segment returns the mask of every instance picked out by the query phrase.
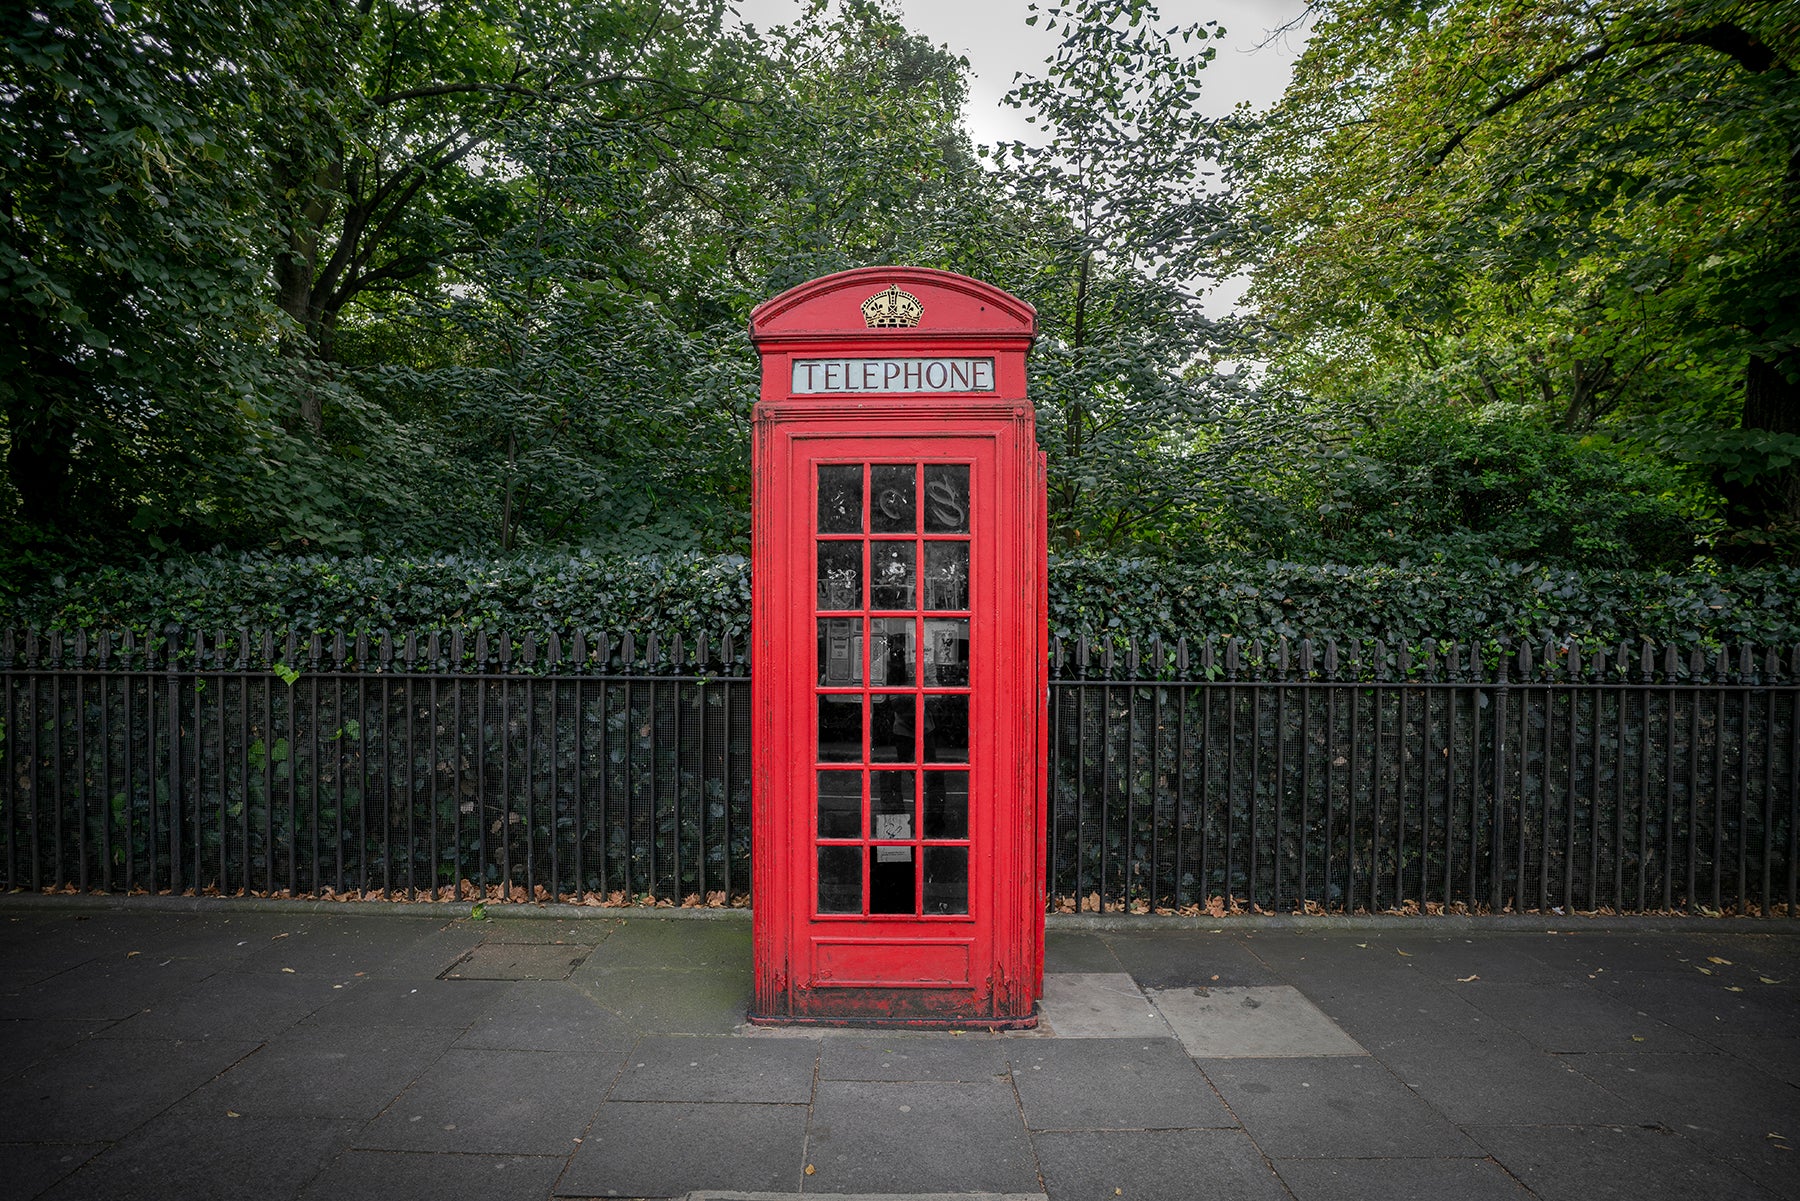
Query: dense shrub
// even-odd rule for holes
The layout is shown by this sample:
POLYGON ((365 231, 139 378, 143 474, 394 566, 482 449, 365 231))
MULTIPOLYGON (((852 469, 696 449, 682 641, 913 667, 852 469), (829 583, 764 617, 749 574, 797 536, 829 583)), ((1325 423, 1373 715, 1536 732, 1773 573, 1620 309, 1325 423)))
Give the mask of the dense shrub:
MULTIPOLYGON (((1272 562, 1193 565, 1099 557, 1058 557, 1050 564, 1051 633, 1066 639, 1110 633, 1141 636, 1356 637, 1555 641, 1602 647, 1627 639, 1686 645, 1747 641, 1779 645, 1800 642, 1800 568, 1774 567, 1719 573, 1587 570, 1493 562, 1480 566, 1347 566, 1272 562)), ((741 640, 749 628, 750 567, 741 557, 642 557, 536 553, 506 558, 469 556, 398 558, 242 556, 167 561, 131 570, 107 568, 59 579, 36 593, 0 602, 0 626, 158 630, 171 623, 202 630, 260 628, 377 633, 438 628, 608 631, 641 630, 729 632, 741 640)))

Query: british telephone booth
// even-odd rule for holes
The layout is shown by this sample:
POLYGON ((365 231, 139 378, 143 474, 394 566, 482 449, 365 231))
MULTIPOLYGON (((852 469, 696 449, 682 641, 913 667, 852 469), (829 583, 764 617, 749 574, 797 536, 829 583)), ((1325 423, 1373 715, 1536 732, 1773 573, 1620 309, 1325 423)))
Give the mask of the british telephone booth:
POLYGON ((1005 1027, 1032 1025, 1042 981, 1044 896, 1045 534, 1043 466, 1026 391, 1025 358, 1035 332, 1032 307, 978 280, 936 270, 871 267, 816 279, 762 303, 750 320, 763 371, 755 422, 753 604, 755 1021, 1005 1027))

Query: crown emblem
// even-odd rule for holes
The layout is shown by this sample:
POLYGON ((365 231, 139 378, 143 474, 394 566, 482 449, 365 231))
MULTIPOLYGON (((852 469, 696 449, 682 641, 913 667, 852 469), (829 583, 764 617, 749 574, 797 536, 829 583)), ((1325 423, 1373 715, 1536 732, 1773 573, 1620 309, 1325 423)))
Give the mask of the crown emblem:
POLYGON ((888 288, 869 297, 860 306, 868 328, 891 328, 914 327, 918 325, 922 316, 923 306, 917 297, 891 284, 888 288))

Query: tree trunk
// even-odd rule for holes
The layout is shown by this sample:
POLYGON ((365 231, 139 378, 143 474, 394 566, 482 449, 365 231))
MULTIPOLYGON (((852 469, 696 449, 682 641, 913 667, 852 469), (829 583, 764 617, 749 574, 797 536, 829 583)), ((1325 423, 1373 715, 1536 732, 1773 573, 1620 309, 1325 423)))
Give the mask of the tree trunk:
MULTIPOLYGON (((1757 475, 1746 481, 1720 481, 1719 486, 1732 508, 1731 524, 1742 532, 1733 558, 1748 563, 1782 555, 1784 548, 1791 555, 1800 536, 1800 464, 1791 464, 1757 475)), ((1784 364, 1753 353, 1745 369, 1741 430, 1762 431, 1800 436, 1800 384, 1786 376, 1784 364)))

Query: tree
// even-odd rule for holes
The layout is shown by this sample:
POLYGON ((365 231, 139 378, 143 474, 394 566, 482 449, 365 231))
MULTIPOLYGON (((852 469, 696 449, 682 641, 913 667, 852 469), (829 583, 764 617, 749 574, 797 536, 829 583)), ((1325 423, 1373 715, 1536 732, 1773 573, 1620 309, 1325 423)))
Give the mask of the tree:
POLYGON ((1324 3, 1290 90, 1257 136, 1238 145, 1233 171, 1250 203, 1259 310, 1291 340, 1285 359, 1300 382, 1319 390, 1425 372, 1469 404, 1526 403, 1578 433, 1605 423, 1713 465, 1733 508, 1730 547, 1752 556, 1794 539, 1800 528, 1800 87, 1795 71, 1800 25, 1796 4, 1709 0, 1675 6, 1612 0, 1453 0, 1423 5, 1395 0, 1324 3))
POLYGON ((1211 23, 1162 30, 1154 4, 1072 0, 1027 17, 1062 36, 1041 77, 1022 78, 1008 98, 1044 135, 1040 144, 1002 144, 993 151, 1004 185, 1039 219, 1010 274, 1022 277, 1019 291, 1039 308, 1041 339, 1033 358, 1032 383, 1050 464, 1052 537, 1059 546, 1120 546, 1173 531, 1177 542, 1198 535, 1208 509, 1231 506, 1243 452, 1267 427, 1272 412, 1247 403, 1241 379, 1214 371, 1216 361, 1242 349, 1228 328, 1205 317, 1198 296, 1213 268, 1209 249, 1226 222, 1227 198, 1205 178, 1220 145, 1220 126, 1197 109, 1202 70, 1215 52, 1206 42, 1224 32, 1211 23))

